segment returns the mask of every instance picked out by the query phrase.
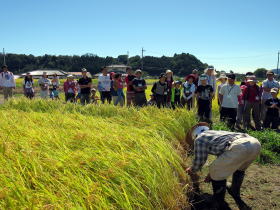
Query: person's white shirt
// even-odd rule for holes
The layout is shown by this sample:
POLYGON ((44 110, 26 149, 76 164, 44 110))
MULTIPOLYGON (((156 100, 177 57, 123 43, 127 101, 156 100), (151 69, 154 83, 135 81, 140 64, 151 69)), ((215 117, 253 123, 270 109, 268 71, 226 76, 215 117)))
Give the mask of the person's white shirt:
POLYGON ((111 87, 111 81, 110 76, 108 73, 105 77, 102 73, 100 76, 99 74, 98 81, 98 90, 102 92, 103 91, 110 91, 111 87))
POLYGON ((15 79, 13 73, 9 71, 5 72, 1 72, 0 75, 0 86, 3 87, 13 87, 14 89, 15 85, 15 79))
POLYGON ((232 85, 226 84, 221 87, 219 94, 223 96, 222 105, 220 106, 227 108, 238 108, 238 96, 240 95, 241 91, 240 86, 239 86, 235 84, 232 85))

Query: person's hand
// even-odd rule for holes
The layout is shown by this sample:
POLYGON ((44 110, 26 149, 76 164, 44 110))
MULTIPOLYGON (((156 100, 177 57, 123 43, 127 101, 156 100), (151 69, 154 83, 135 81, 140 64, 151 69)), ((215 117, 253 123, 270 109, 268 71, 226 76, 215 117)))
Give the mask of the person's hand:
POLYGON ((208 175, 205 177, 204 182, 206 183, 210 183, 212 179, 211 178, 209 172, 208 175))
POLYGON ((192 181, 194 182, 198 182, 199 178, 199 175, 195 172, 193 171, 191 167, 190 167, 186 169, 186 171, 191 178, 192 181))

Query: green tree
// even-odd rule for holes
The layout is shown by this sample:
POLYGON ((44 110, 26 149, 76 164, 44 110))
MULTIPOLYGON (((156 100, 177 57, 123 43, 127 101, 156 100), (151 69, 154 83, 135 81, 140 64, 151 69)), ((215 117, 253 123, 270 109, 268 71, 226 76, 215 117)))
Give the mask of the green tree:
POLYGON ((268 70, 264 68, 258 68, 258 69, 254 71, 255 76, 259 78, 265 78, 266 76, 266 74, 268 70))

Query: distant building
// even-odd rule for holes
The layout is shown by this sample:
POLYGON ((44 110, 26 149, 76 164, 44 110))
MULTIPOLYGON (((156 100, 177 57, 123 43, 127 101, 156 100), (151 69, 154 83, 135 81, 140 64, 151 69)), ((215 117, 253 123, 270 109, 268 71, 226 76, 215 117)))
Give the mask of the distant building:
MULTIPOLYGON (((82 77, 82 72, 68 72, 67 71, 68 75, 73 75, 75 79, 78 79, 82 77)), ((87 72, 87 76, 89 77, 93 77, 92 76, 90 72, 87 72)))
POLYGON ((126 74, 126 68, 131 66, 123 65, 112 65, 105 67, 107 68, 109 73, 111 72, 124 74, 125 72, 126 74))
POLYGON ((53 70, 43 69, 41 70, 36 70, 32 71, 22 74, 21 73, 21 77, 22 77, 26 76, 27 73, 30 73, 33 77, 34 78, 38 78, 42 77, 43 73, 46 72, 48 76, 52 77, 55 73, 56 74, 61 78, 66 78, 68 74, 69 73, 61 70, 53 70))

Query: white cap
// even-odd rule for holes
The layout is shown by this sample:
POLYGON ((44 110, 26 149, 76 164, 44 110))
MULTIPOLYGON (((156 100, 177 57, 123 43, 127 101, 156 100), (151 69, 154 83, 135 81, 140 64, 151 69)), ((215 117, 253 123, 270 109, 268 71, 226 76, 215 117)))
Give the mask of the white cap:
POLYGON ((195 128, 192 133, 192 138, 195 139, 196 139, 198 135, 199 135, 205 131, 209 130, 209 127, 207 126, 199 126, 195 128))

